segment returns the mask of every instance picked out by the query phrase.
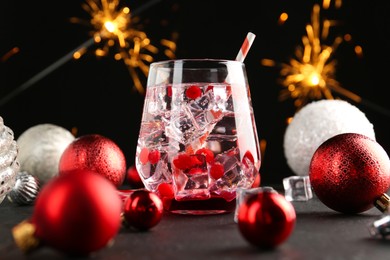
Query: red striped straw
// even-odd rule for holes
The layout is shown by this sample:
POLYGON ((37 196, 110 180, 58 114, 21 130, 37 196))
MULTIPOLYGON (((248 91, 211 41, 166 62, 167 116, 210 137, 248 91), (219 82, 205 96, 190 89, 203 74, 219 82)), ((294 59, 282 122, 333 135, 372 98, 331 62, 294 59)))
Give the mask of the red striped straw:
POLYGON ((254 40, 256 36, 256 35, 250 32, 249 31, 237 55, 236 60, 237 61, 243 62, 254 40))

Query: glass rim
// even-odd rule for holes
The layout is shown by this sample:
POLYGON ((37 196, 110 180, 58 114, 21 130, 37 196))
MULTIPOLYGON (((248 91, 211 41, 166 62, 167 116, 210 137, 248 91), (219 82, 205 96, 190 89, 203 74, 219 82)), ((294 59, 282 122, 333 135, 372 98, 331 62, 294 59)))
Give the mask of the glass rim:
POLYGON ((243 65, 244 65, 244 63, 240 61, 234 60, 225 59, 211 58, 183 58, 181 59, 173 59, 156 61, 151 63, 150 65, 153 66, 157 66, 165 64, 168 64, 183 63, 185 62, 188 63, 192 62, 197 63, 201 62, 206 63, 204 62, 211 63, 220 63, 224 64, 231 63, 237 63, 243 65))

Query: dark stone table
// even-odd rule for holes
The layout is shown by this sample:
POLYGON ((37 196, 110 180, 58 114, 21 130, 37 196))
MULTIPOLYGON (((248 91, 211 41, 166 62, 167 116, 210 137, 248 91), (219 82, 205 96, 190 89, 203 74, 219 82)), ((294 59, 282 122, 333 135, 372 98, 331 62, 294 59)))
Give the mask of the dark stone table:
MULTIPOLYGON (((249 244, 242 235, 233 219, 234 213, 219 215, 200 216, 176 215, 165 212, 160 224, 145 232, 138 232, 130 229, 122 228, 116 237, 113 245, 98 251, 86 258, 97 259, 284 259, 352 259, 357 260, 390 259, 390 239, 371 237, 367 226, 384 214, 374 207, 368 211, 355 215, 347 215, 330 210, 315 197, 307 202, 293 202, 297 215, 297 221, 293 232, 287 240, 274 249, 270 250, 259 249, 249 244)), ((25 256, 14 242, 11 230, 15 225, 30 217, 34 206, 18 206, 5 199, 0 206, 0 259, 66 259, 70 258, 49 247, 41 247, 25 256)))

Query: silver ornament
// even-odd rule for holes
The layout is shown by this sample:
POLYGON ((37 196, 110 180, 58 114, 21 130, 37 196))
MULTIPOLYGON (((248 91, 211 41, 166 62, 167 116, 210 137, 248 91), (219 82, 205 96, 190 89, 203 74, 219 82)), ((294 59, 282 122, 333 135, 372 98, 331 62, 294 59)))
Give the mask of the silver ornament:
POLYGON ((19 146, 18 160, 20 164, 20 170, 25 171, 39 179, 40 185, 42 185, 58 174, 58 166, 61 155, 65 149, 75 138, 70 131, 62 127, 52 124, 40 124, 29 128, 20 135, 17 140, 18 148, 19 146))
POLYGON ((373 126, 362 111, 356 107, 345 101, 341 100, 330 100, 329 99, 312 102, 306 105, 294 115, 293 119, 287 127, 284 137, 284 152, 288 165, 296 175, 304 176, 308 175, 310 162, 314 153, 321 144, 328 139, 338 134, 345 133, 357 133, 365 135, 375 141, 375 134, 373 126))
POLYGON ((7 195, 12 189, 15 183, 17 173, 20 169, 20 165, 17 159, 18 149, 16 141, 14 139, 14 133, 9 127, 5 126, 2 117, 0 117, 0 203, 2 203, 4 199, 7 195))
POLYGON ((35 200, 40 190, 40 184, 38 179, 27 172, 19 172, 16 177, 15 185, 14 186, 12 190, 8 193, 7 197, 11 202, 16 204, 19 205, 32 205, 35 200))

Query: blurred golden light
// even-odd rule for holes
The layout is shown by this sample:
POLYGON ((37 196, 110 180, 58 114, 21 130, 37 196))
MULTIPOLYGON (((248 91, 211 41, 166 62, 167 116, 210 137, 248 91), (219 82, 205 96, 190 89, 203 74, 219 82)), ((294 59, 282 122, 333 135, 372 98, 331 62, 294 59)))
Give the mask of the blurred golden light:
MULTIPOLYGON (((152 44, 146 33, 137 28, 138 19, 132 19, 130 7, 124 7, 120 8, 120 4, 119 0, 87 0, 81 7, 90 14, 89 24, 93 27, 92 33, 94 41, 97 46, 94 53, 98 57, 108 56, 112 52, 115 60, 122 60, 128 68, 135 87, 138 92, 145 93, 137 71, 140 71, 146 78, 149 68, 149 64, 154 61, 153 55, 158 53, 158 48, 152 44)), ((170 58, 175 58, 176 43, 170 40, 164 39, 161 45, 167 48, 164 53, 170 58)), ((79 59, 84 52, 79 51, 73 56, 79 59)), ((77 18, 72 18, 71 22, 82 22, 77 18)))
MULTIPOLYGON (((345 96, 357 102, 361 101, 360 97, 341 87, 339 83, 335 78, 336 60, 331 58, 333 54, 342 41, 342 37, 336 37, 331 45, 324 44, 324 40, 328 40, 329 30, 337 22, 328 20, 320 20, 320 5, 316 4, 313 7, 311 17, 311 23, 306 25, 306 34, 302 38, 302 46, 297 46, 295 53, 295 57, 290 59, 289 63, 278 63, 269 59, 261 59, 261 65, 266 66, 273 67, 280 64, 280 83, 285 88, 281 90, 279 97, 280 101, 290 98, 294 99, 294 104, 298 110, 312 99, 334 99, 332 92, 336 92, 345 96)), ((322 6, 328 6, 331 1, 324 1, 322 6)), ((355 53, 362 53, 361 49, 355 47, 355 53)))
POLYGON ((0 57, 0 61, 3 62, 7 61, 7 60, 15 54, 19 52, 21 50, 17 47, 15 47, 13 48, 6 53, 0 57))
POLYGON ((279 16, 278 23, 280 25, 284 24, 287 20, 288 18, 288 14, 284 12, 279 16))

